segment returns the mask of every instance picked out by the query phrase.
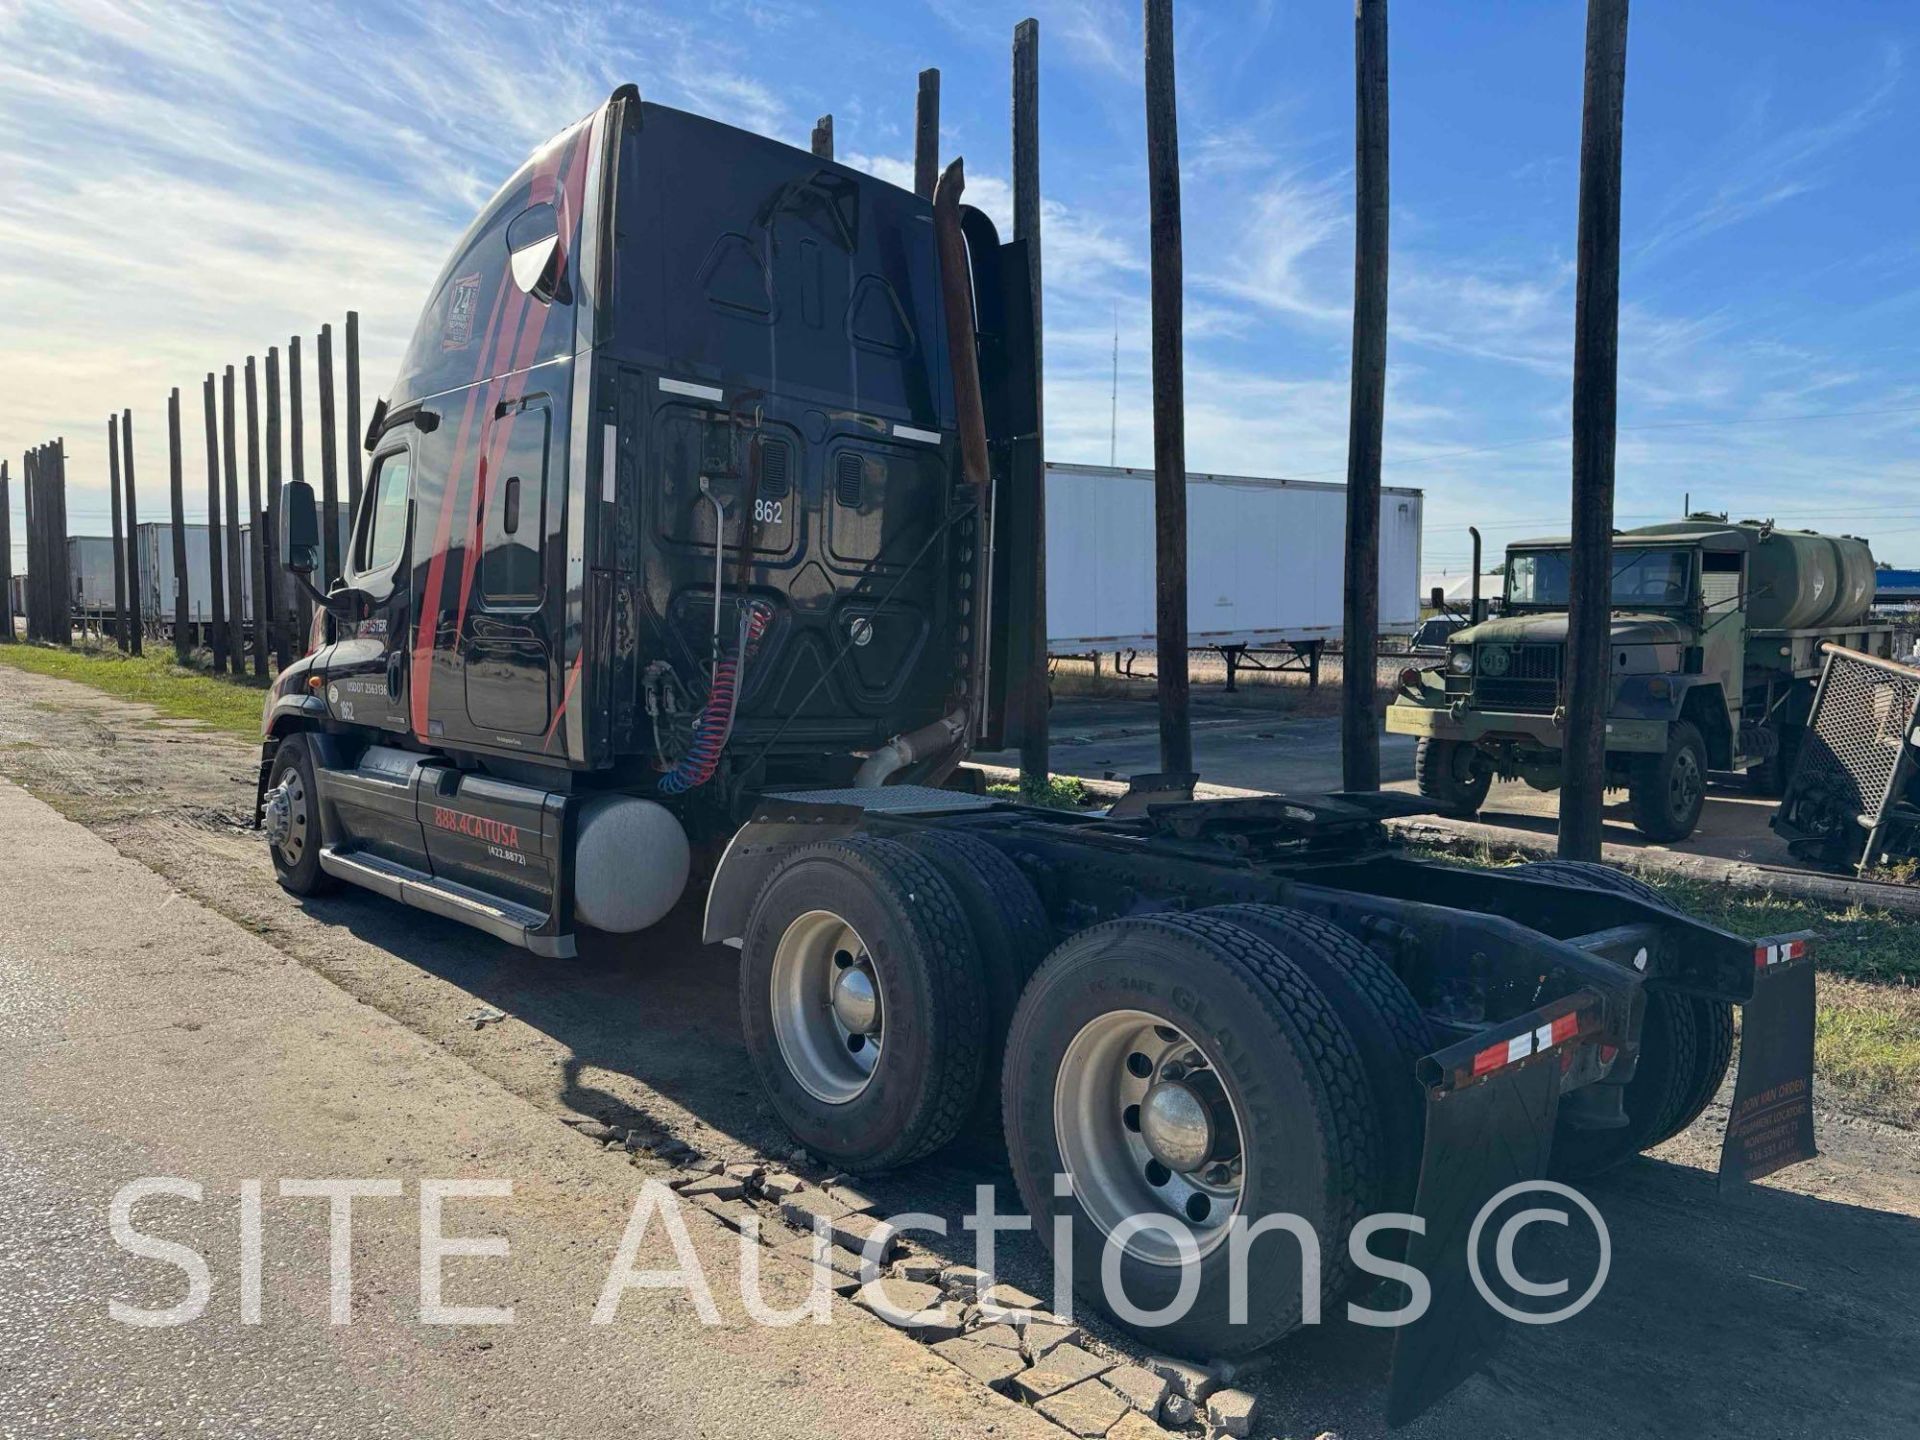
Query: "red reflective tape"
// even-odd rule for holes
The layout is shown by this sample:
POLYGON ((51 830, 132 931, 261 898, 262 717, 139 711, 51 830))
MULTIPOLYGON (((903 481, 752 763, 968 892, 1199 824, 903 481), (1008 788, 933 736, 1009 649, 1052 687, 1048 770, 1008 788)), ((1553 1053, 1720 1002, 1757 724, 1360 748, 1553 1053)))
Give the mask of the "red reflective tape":
POLYGON ((1501 1067, 1507 1062, 1508 1045, 1503 1042, 1476 1053, 1472 1065, 1472 1074, 1477 1077, 1491 1072, 1501 1067))
POLYGON ((1570 1012, 1555 1019, 1551 1027, 1551 1044, 1558 1045, 1575 1037, 1580 1029, 1580 1018, 1577 1012, 1570 1012))

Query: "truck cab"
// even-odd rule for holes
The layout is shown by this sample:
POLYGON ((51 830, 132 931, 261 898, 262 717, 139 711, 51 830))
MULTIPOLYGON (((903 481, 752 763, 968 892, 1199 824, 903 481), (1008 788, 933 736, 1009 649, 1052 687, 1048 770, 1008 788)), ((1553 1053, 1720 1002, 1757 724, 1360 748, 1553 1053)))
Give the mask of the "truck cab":
MULTIPOLYGON (((1623 532, 1613 539, 1606 784, 1628 790, 1634 825, 1650 839, 1674 842, 1692 833, 1704 804, 1708 772, 1748 771, 1776 788, 1793 756, 1808 708, 1820 640, 1858 633, 1871 596, 1872 559, 1863 541, 1776 530, 1769 522, 1726 523, 1724 516, 1699 516, 1690 521, 1623 532)), ((1406 674, 1385 719, 1388 731, 1419 737, 1415 768, 1423 794, 1460 814, 1478 811, 1494 778, 1519 779, 1542 791, 1560 787, 1571 554, 1569 541, 1555 538, 1515 542, 1507 551, 1502 615, 1454 634, 1443 663, 1406 674)))

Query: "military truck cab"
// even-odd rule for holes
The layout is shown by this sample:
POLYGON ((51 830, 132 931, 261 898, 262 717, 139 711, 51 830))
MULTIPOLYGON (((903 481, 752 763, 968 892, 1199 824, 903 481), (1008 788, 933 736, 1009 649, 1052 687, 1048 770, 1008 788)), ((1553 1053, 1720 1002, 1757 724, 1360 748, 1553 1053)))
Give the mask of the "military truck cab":
MULTIPOLYGON (((1780 530, 1766 522, 1727 523, 1724 516, 1697 516, 1688 521, 1627 531, 1614 537, 1606 783, 1628 791, 1634 825, 1652 840, 1674 841, 1693 833, 1704 803, 1709 772, 1748 772, 1777 794, 1805 726, 1821 643, 1846 637, 1884 646, 1891 631, 1864 623, 1873 593, 1873 561, 1865 541, 1780 530)), ((1551 791, 1560 787, 1571 548, 1564 538, 1515 542, 1507 554, 1502 617, 1456 632, 1443 663, 1406 674, 1385 722, 1389 732, 1417 735, 1416 771, 1422 793, 1456 813, 1476 813, 1496 776, 1551 791)))

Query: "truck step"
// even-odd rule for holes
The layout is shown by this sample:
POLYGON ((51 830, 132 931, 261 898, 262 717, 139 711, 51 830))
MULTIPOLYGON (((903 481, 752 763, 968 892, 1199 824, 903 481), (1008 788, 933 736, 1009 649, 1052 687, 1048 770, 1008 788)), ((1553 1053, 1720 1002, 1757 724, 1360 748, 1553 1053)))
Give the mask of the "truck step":
POLYGON ((320 867, 330 875, 430 913, 463 923, 545 957, 572 958, 577 952, 573 935, 539 935, 535 933, 548 919, 543 912, 372 854, 326 847, 319 852, 320 867))

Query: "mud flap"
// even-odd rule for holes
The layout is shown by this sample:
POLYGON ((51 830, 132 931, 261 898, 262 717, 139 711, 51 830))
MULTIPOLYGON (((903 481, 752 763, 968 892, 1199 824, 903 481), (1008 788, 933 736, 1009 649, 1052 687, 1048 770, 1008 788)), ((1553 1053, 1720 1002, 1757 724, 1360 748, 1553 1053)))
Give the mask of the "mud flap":
POLYGON ((1560 1097, 1564 1060, 1570 1046, 1599 1032, 1599 997, 1584 991, 1421 1060, 1420 1077, 1426 1092, 1426 1128, 1415 1211, 1425 1222, 1425 1234, 1411 1236, 1405 1261, 1428 1279, 1432 1300, 1420 1318, 1395 1330, 1387 1404, 1388 1426, 1403 1426, 1444 1397, 1483 1365, 1498 1346, 1506 1321, 1482 1298, 1469 1270, 1468 1241, 1475 1221, 1489 1200, 1512 1184, 1542 1178, 1547 1170, 1560 1097))
POLYGON ((1753 994, 1743 1003, 1738 1077, 1720 1159, 1719 1188, 1722 1195, 1736 1193, 1751 1182, 1816 1155, 1812 1105, 1814 1046, 1815 972, 1810 935, 1797 933, 1756 943, 1753 994))

